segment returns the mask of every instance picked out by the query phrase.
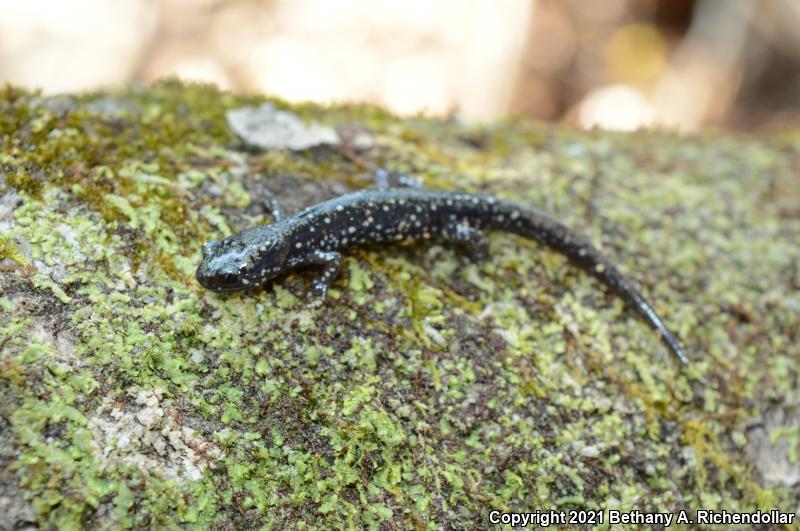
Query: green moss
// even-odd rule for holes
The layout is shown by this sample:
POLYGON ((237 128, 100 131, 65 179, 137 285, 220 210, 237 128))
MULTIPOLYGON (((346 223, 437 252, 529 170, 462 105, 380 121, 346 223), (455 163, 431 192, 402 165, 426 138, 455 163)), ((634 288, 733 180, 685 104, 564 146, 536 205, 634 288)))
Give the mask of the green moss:
MULTIPOLYGON (((170 81, 128 91, 50 99, 7 86, 0 94, 0 175, 23 200, 0 235, 0 413, 8 424, 12 449, 1 453, 41 527, 167 527, 485 527, 489 509, 519 510, 579 507, 654 510, 719 507, 730 511, 796 507, 793 489, 761 479, 743 427, 770 407, 793 404, 798 395, 797 351, 800 217, 796 204, 797 133, 786 131, 772 139, 677 137, 658 132, 623 135, 555 129, 517 121, 478 128, 420 118, 401 120, 366 104, 334 107, 277 105, 331 126, 354 125, 369 128, 376 146, 362 155, 372 163, 419 176, 428 186, 483 191, 538 206, 585 234, 618 262, 683 338, 694 362, 686 371, 674 366, 653 332, 560 255, 511 235, 491 234, 491 260, 477 264, 442 246, 386 246, 352 252, 325 303, 307 298, 310 272, 295 272, 264 290, 224 297, 205 292, 193 280, 202 242, 264 221, 260 185, 298 209, 331 193, 332 185, 363 186, 362 170, 333 149, 245 154, 225 125, 225 109, 263 101, 260 96, 217 93, 213 88, 170 81)), ((790 463, 797 460, 797 426, 787 425, 769 433, 771 443, 787 443, 790 463)))
POLYGON ((25 265, 23 258, 19 255, 16 243, 7 239, 7 238, 0 236, 0 261, 8 259, 12 260, 16 262, 20 265, 25 265))

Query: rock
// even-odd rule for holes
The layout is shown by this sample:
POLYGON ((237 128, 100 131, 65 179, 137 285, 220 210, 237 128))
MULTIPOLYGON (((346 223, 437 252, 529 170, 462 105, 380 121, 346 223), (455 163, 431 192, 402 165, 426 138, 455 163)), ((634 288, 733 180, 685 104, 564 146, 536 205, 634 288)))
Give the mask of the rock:
POLYGON ((361 168, 330 150, 240 152, 224 114, 258 99, 169 81, 113 94, 116 104, 85 108, 85 95, 43 105, 32 92, 0 88, 0 527, 95 528, 485 528, 490 509, 564 509, 575 506, 652 512, 715 507, 731 512, 797 508, 796 463, 791 460, 799 382, 800 264, 800 129, 759 137, 743 134, 682 137, 648 130, 629 135, 514 122, 473 127, 418 117, 403 121, 370 106, 301 107, 315 122, 369 129, 372 148, 357 154, 369 164, 420 177, 429 187, 485 192, 543 209, 595 242, 642 290, 686 345, 692 365, 677 367, 652 331, 595 281, 540 244, 491 232, 489 259, 476 263, 448 245, 376 245, 343 253, 342 271, 324 303, 307 296, 316 269, 298 270, 254 291, 220 296, 202 289, 193 278, 204 241, 271 220, 265 197, 274 193, 291 212, 358 187, 361 168), (763 432, 741 430, 754 411, 762 411, 763 432), (130 100, 141 112, 120 112, 130 100))
POLYGON ((242 108, 227 110, 226 115, 227 121, 232 130, 249 146, 264 150, 285 148, 298 151, 325 144, 338 144, 338 137, 334 129, 322 126, 314 122, 306 124, 294 113, 277 109, 273 104, 265 103, 258 107, 247 106, 242 108))

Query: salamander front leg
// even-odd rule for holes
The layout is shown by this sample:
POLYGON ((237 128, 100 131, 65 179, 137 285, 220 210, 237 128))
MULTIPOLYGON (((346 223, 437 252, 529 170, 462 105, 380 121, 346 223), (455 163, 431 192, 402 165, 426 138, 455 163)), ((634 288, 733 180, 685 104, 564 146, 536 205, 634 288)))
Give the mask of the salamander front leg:
POLYGON ((487 240, 481 231, 463 224, 453 222, 447 225, 443 231, 443 235, 448 241, 452 242, 466 250, 471 259, 475 261, 480 261, 485 260, 488 256, 489 245, 487 240))
POLYGON ((371 177, 374 183, 375 188, 380 189, 396 188, 400 187, 421 189, 424 188, 423 184, 411 176, 391 172, 383 168, 377 168, 374 172, 371 177))
POLYGON ((341 257, 340 253, 331 251, 313 251, 298 265, 302 266, 323 265, 323 271, 312 283, 312 293, 320 298, 324 299, 328 289, 333 281, 337 276, 340 269, 341 257))
POLYGON ((270 210, 271 214, 273 218, 273 222, 277 222, 281 221, 284 217, 283 209, 281 205, 276 196, 271 193, 270 191, 266 191, 267 201, 267 205, 270 210))

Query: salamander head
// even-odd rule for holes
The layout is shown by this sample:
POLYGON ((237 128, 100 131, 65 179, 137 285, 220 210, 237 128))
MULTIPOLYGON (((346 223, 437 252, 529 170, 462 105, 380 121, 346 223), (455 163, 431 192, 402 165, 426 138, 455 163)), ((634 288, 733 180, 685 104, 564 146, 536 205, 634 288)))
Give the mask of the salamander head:
POLYGON ((245 290, 257 287, 284 271, 289 248, 289 241, 280 230, 276 230, 271 226, 263 226, 240 232, 221 241, 211 240, 205 243, 202 248, 203 258, 196 272, 196 278, 203 287, 216 292, 228 292, 245 290))

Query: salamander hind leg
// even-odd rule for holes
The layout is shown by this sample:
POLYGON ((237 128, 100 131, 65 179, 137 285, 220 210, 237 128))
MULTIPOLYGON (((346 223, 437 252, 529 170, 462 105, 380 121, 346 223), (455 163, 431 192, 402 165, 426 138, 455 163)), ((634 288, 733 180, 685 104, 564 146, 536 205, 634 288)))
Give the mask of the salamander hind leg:
POLYGON ((326 297, 327 291, 333 281, 337 276, 340 270, 341 258, 340 253, 331 251, 314 251, 307 256, 300 265, 304 266, 315 265, 323 265, 323 272, 312 282, 312 293, 317 296, 323 299, 326 297))
POLYGON ((477 261, 484 261, 488 256, 489 245, 488 241, 482 232, 472 227, 462 224, 453 222, 445 226, 443 233, 444 238, 449 241, 454 243, 465 250, 472 260, 477 261))

